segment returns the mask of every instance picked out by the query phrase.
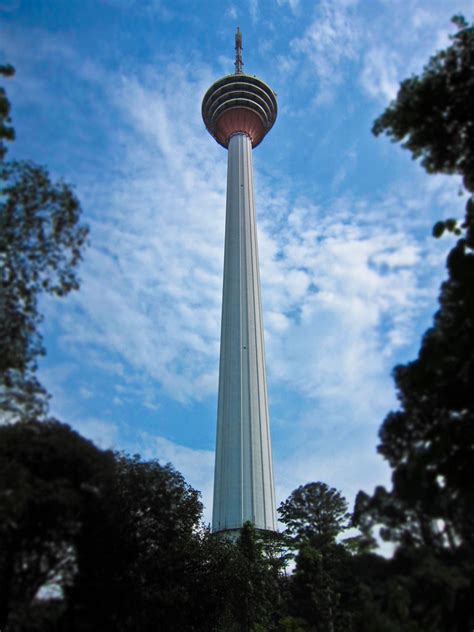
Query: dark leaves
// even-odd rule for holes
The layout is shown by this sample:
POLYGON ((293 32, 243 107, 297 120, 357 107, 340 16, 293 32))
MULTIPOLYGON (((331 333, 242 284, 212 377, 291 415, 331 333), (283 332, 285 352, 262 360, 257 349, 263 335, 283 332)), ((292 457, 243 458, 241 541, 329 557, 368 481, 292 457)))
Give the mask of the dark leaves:
POLYGON ((36 368, 35 359, 44 352, 39 331, 41 316, 38 311, 38 297, 43 291, 61 297, 80 286, 76 270, 89 229, 80 223, 80 205, 71 188, 63 182, 53 183, 45 169, 30 162, 0 163, 0 398, 4 403, 2 409, 10 419, 22 411, 21 400, 26 394, 37 415, 44 407, 44 391, 40 388, 33 375, 36 368))

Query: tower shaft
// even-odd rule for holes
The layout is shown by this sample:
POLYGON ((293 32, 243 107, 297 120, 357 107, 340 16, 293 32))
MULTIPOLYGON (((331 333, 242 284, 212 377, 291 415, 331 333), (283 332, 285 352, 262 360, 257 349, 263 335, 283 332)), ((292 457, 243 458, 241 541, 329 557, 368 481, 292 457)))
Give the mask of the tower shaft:
POLYGON ((263 327, 255 209, 253 186, 252 143, 247 133, 236 133, 229 139, 225 247, 217 434, 213 516, 213 531, 227 531, 241 528, 246 521, 251 521, 259 529, 276 531, 275 499, 269 426, 263 327))

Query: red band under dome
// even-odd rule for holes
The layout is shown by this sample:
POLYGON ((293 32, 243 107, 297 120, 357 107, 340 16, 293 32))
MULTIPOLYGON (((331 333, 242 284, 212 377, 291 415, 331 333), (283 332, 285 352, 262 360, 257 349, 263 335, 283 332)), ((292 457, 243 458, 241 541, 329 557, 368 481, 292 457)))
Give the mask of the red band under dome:
POLYGON ((244 108, 234 108, 224 112, 217 120, 214 132, 216 139, 222 144, 227 146, 231 136, 239 132, 247 134, 250 138, 253 146, 258 145, 265 135, 265 129, 261 120, 257 114, 251 110, 244 108))

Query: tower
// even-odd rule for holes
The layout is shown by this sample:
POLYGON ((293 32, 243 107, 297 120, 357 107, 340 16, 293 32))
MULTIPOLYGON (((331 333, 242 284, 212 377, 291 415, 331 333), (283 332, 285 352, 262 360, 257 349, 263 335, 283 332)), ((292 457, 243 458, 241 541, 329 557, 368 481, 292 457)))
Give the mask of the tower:
POLYGON ((228 149, 228 167, 222 315, 216 453, 212 530, 216 532, 239 530, 246 521, 252 522, 257 529, 276 531, 275 498, 268 407, 264 343, 253 180, 252 149, 261 142, 276 121, 277 105, 274 92, 261 80, 242 72, 242 37, 238 28, 235 43, 236 54, 235 73, 217 80, 207 91, 202 102, 202 115, 207 129, 219 144, 228 149))

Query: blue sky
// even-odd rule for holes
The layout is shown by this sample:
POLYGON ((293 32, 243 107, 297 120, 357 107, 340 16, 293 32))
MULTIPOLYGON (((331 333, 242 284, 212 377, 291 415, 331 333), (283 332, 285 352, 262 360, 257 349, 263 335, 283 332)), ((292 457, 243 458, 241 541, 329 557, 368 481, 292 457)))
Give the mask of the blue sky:
POLYGON ((233 38, 237 24, 243 30, 245 71, 262 77, 278 94, 279 117, 270 134, 254 153, 255 176, 271 420, 278 503, 299 485, 317 479, 339 488, 351 502, 358 490, 388 482, 389 470, 376 452, 378 429, 386 413, 397 405, 390 369, 415 357, 421 336, 431 322, 451 238, 432 239, 431 225, 439 218, 462 215, 464 202, 457 177, 429 176, 399 147, 370 133, 373 120, 396 94, 399 80, 420 71, 430 55, 449 44, 450 17, 459 12, 472 19, 472 0, 243 0, 239 2, 183 0, 0 0, 0 60, 14 64, 18 73, 8 84, 17 136, 9 156, 32 159, 48 166, 52 174, 74 184, 92 233, 81 269, 82 289, 64 300, 45 300, 43 331, 48 354, 41 362, 40 377, 52 395, 51 412, 101 445, 172 462, 203 495, 209 522, 213 472, 225 210, 226 153, 206 132, 199 113, 203 94, 214 80, 233 71, 233 38))

